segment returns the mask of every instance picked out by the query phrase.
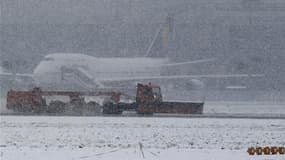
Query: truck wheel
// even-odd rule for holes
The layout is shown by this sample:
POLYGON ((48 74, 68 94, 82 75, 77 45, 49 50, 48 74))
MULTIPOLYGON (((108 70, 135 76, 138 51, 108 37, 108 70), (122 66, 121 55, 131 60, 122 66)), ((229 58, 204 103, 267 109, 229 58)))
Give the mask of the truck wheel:
POLYGON ((111 103, 106 103, 105 105, 104 103, 103 110, 103 114, 122 114, 122 109, 121 111, 119 107, 118 106, 118 105, 111 103))
POLYGON ((24 105, 22 105, 23 112, 32 112, 33 108, 32 110, 32 105, 28 104, 24 105))
POLYGON ((81 102, 73 102, 71 105, 72 110, 74 114, 79 115, 83 115, 85 110, 86 110, 86 104, 81 102))
POLYGON ((78 115, 82 115, 83 111, 83 107, 79 106, 72 106, 72 108, 73 114, 78 115))
POLYGON ((32 109, 31 105, 18 103, 19 104, 15 104, 13 108, 14 111, 17 112, 31 112, 32 110, 32 109))
POLYGON ((12 107, 14 112, 23 112, 22 109, 22 104, 18 103, 19 104, 14 104, 12 107))
POLYGON ((101 113, 101 108, 102 108, 97 102, 91 101, 86 104, 87 106, 87 108, 88 112, 97 113, 101 113))
POLYGON ((54 101, 50 102, 50 103, 47 110, 48 113, 63 113, 65 110, 66 104, 64 102, 58 101, 54 101))
POLYGON ((47 111, 47 106, 37 106, 33 108, 33 112, 36 113, 42 113, 46 111, 47 111))
POLYGON ((153 116, 153 113, 147 112, 143 113, 139 112, 137 112, 137 115, 142 116, 153 116))

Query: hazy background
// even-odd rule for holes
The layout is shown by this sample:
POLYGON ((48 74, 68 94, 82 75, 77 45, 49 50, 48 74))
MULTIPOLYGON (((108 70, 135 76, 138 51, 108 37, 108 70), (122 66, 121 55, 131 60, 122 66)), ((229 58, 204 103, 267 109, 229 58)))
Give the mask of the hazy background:
POLYGON ((269 92, 273 99, 276 94, 284 98, 285 82, 285 1, 281 0, 178 0, 119 0, 10 0, 0 0, 1 4, 0 43, 1 51, 0 63, 4 70, 23 73, 31 73, 33 69, 42 58, 49 53, 62 52, 82 53, 99 57, 129 57, 144 56, 153 36, 169 14, 173 19, 173 29, 167 49, 152 52, 151 57, 168 57, 174 61, 180 61, 210 58, 218 58, 216 62, 179 68, 179 71, 188 74, 196 74, 219 73, 223 74, 236 73, 265 73, 265 78, 254 78, 250 80, 205 80, 208 88, 215 90, 224 90, 224 85, 246 85, 249 89, 240 93, 248 93, 252 96, 261 95, 268 97, 269 92))

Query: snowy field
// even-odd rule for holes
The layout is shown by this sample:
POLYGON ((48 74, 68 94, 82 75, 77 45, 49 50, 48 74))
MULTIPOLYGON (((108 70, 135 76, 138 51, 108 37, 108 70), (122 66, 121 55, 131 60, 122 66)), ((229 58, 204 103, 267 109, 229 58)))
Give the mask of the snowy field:
POLYGON ((31 116, 1 116, 0 126, 1 130, 0 148, 1 152, 1 160, 26 160, 53 159, 68 160, 121 159, 170 159, 221 160, 281 160, 285 159, 285 155, 249 156, 246 152, 247 148, 251 146, 264 146, 268 145, 285 146, 285 120, 279 119, 244 119, 184 118, 163 118, 107 117, 63 117, 31 116))

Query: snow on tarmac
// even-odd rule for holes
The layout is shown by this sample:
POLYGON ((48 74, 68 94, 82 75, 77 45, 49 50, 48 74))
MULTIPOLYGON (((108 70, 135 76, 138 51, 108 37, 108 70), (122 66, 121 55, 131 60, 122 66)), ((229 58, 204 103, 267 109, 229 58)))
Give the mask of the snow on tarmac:
POLYGON ((285 160, 285 155, 249 156, 246 152, 247 148, 251 146, 285 146, 285 119, 225 119, 203 118, 158 118, 150 117, 146 118, 140 117, 59 117, 37 116, 1 116, 0 126, 1 130, 0 140, 1 160, 39 160, 43 159, 78 160, 83 159, 87 160, 100 159, 104 160, 123 159, 176 159, 215 160, 226 160, 230 159, 235 160, 247 159, 252 160, 285 160))

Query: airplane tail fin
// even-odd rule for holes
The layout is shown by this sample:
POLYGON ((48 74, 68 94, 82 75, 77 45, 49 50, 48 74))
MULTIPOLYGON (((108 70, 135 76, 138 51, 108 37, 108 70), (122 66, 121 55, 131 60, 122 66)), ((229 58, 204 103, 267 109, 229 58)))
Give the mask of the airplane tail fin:
POLYGON ((166 55, 169 47, 171 36, 172 31, 173 33, 173 17, 168 14, 165 21, 161 24, 153 38, 149 46, 145 55, 145 57, 161 57, 161 55, 166 55))

